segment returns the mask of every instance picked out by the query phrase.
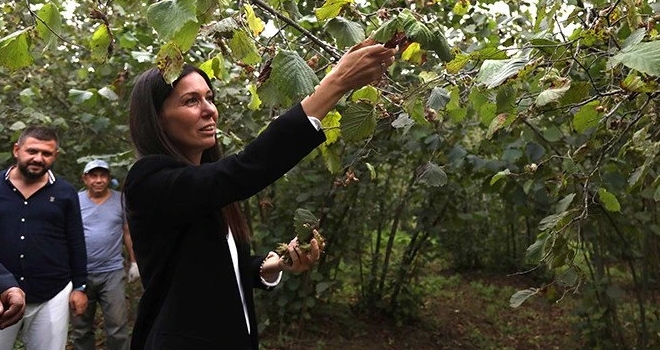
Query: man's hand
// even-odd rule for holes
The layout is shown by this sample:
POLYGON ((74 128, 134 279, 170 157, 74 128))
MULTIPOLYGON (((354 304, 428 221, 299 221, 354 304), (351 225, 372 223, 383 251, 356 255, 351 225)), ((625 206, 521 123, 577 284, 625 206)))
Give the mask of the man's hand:
POLYGON ((82 291, 75 290, 71 292, 69 300, 69 305, 71 312, 74 316, 78 316, 82 315, 85 311, 88 305, 88 299, 86 294, 82 291))
POLYGON ((0 294, 0 330, 4 329, 17 323, 24 315, 26 303, 25 294, 19 287, 11 287, 0 294))
POLYGON ((131 262, 130 267, 128 273, 128 282, 131 283, 134 281, 138 280, 140 277, 140 275, 137 263, 135 262, 131 262))

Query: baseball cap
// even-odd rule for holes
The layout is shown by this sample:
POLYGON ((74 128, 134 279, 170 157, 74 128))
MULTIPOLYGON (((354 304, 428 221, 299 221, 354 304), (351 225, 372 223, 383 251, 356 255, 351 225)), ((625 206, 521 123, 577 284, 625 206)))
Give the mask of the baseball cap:
POLYGON ((85 165, 84 169, 83 174, 86 174, 92 170, 96 168, 101 168, 105 169, 109 171, 109 166, 107 162, 102 160, 97 159, 89 162, 85 165))

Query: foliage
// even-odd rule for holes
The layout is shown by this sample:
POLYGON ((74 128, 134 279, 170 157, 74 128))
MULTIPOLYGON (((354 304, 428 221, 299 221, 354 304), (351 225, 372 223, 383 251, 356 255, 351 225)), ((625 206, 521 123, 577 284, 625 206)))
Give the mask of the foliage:
POLYGON ((308 309, 343 289, 355 290, 358 302, 369 309, 382 309, 394 315, 414 306, 423 290, 413 283, 428 263, 442 257, 461 269, 485 269, 542 275, 538 284, 511 294, 510 305, 521 306, 533 295, 558 301, 570 294, 585 293, 583 333, 597 345, 645 349, 660 344, 658 316, 649 307, 658 296, 660 235, 657 202, 660 198, 660 175, 655 160, 660 148, 658 141, 659 5, 656 1, 463 1, 286 1, 165 0, 153 3, 118 1, 6 1, 1 5, 0 76, 4 92, 0 95, 0 157, 9 163, 11 144, 26 125, 43 122, 58 127, 64 136, 57 171, 71 179, 77 179, 86 156, 99 155, 109 160, 121 174, 133 161, 126 125, 127 96, 135 75, 153 64, 161 68, 167 80, 174 78, 185 61, 201 66, 215 81, 221 120, 217 133, 226 153, 233 153, 252 139, 271 118, 309 92, 347 48, 367 36, 400 48, 399 56, 382 80, 350 94, 322 121, 329 140, 296 169, 248 203, 257 250, 266 251, 292 236, 290 224, 295 208, 304 207, 318 214, 327 244, 321 265, 314 273, 286 277, 284 288, 276 292, 279 318, 293 313, 308 318, 308 309), (357 267, 355 283, 342 277, 346 264, 357 267), (613 278, 613 269, 625 269, 624 279, 613 278), (612 293, 623 288, 631 293, 612 293), (633 319, 636 329, 626 327, 633 319))

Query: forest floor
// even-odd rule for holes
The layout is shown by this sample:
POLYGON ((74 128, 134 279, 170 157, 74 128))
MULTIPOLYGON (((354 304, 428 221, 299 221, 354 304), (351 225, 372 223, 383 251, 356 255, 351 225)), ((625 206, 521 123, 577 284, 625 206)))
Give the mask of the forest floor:
POLYGON ((573 334, 571 324, 574 320, 573 311, 579 301, 573 296, 568 296, 558 303, 548 302, 543 296, 535 296, 527 300, 518 308, 510 308, 508 299, 515 291, 535 286, 525 278, 500 275, 463 274, 447 276, 436 294, 429 298, 422 307, 417 321, 411 324, 399 325, 387 318, 357 314, 347 305, 327 305, 311 325, 305 325, 305 331, 285 342, 267 331, 260 335, 266 350, 324 350, 328 349, 355 350, 375 349, 382 350, 471 350, 482 349, 503 350, 526 349, 563 350, 582 349, 573 334))
MULTIPOLYGON (((575 296, 568 296, 557 303, 549 302, 541 296, 535 296, 527 300, 518 308, 510 308, 508 299, 515 291, 536 286, 530 280, 518 276, 471 274, 455 274, 444 271, 433 287, 438 292, 427 298, 420 310, 416 321, 401 325, 391 319, 357 312, 348 304, 323 305, 316 311, 312 322, 305 324, 300 334, 281 336, 271 327, 260 334, 262 349, 267 350, 435 350, 510 350, 559 349, 564 350, 581 349, 574 337, 571 325, 575 320, 572 312, 579 301, 575 296)), ((128 296, 131 308, 135 310, 141 291, 136 283, 130 285, 128 296)), ((98 350, 105 350, 103 332, 97 331, 98 350)), ((73 349, 69 343, 67 350, 73 349)))

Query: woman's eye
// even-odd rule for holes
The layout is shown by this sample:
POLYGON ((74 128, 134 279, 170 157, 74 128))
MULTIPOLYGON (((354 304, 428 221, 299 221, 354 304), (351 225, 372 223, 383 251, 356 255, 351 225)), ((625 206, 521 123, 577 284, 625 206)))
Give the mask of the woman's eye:
POLYGON ((188 105, 193 105, 197 103, 197 98, 190 98, 186 100, 185 99, 185 104, 188 105))

